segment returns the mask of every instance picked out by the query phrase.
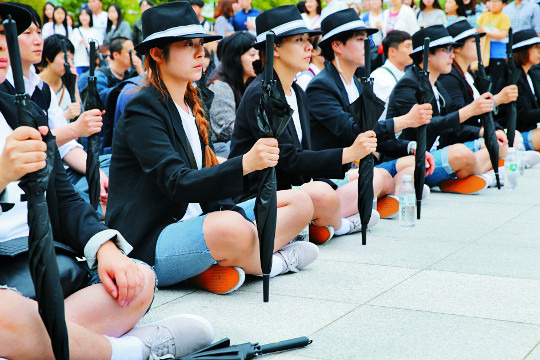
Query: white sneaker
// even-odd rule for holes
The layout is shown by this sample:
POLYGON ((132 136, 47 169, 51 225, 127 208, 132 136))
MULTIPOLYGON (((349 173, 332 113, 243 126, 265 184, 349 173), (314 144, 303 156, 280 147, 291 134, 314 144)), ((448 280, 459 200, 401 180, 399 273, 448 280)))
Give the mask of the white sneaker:
POLYGON ((421 200, 423 201, 428 199, 430 195, 430 187, 428 185, 424 184, 422 193, 422 197, 421 200))
MULTIPOLYGON (((351 223, 352 225, 349 234, 361 231, 362 227, 362 226, 359 213, 347 217, 347 218, 351 223)), ((380 219, 380 215, 379 214, 376 210, 372 209, 371 217, 368 224, 367 228, 369 229, 373 227, 378 223, 380 219)))
POLYGON ((282 248, 275 253, 278 256, 282 258, 286 266, 281 273, 282 274, 289 272, 298 272, 299 270, 304 268, 316 260, 319 254, 319 250, 317 246, 309 242, 294 242, 287 245, 282 248))
POLYGON ((171 317, 146 325, 134 328, 125 335, 139 338, 144 343, 144 349, 143 358, 151 360, 160 359, 168 359, 186 356, 210 344, 214 338, 214 330, 211 324, 205 319, 195 315, 184 314, 171 317))
POLYGON ((539 163, 540 163, 540 153, 534 150, 530 150, 525 152, 525 166, 526 168, 530 168, 534 166, 539 163))

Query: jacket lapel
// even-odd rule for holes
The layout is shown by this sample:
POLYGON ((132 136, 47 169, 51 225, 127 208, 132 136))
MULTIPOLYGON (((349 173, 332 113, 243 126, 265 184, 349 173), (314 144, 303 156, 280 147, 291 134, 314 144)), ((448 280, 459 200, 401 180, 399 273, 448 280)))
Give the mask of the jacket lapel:
POLYGON ((197 165, 194 156, 193 152, 189 143, 185 132, 182 124, 182 120, 179 113, 177 107, 169 94, 166 98, 167 109, 169 113, 173 128, 174 128, 176 135, 179 140, 184 151, 188 157, 192 169, 197 169, 197 165))
POLYGON ((345 103, 347 108, 350 105, 348 95, 346 90, 343 84, 343 82, 337 70, 332 63, 328 62, 326 62, 325 67, 329 73, 332 77, 335 83, 339 90, 341 98, 342 98, 345 103))
MULTIPOLYGON (((289 134, 289 135, 293 140, 293 141, 296 146, 301 148, 302 146, 300 142, 297 134, 296 127, 292 118, 291 116, 291 118, 287 125, 286 130, 289 134)), ((276 72, 274 70, 274 78, 276 81, 276 88, 281 97, 281 98, 288 106, 283 88, 283 87, 278 76, 276 72)))
POLYGON ((2 92, 0 92, 0 111, 6 120, 9 126, 13 129, 17 128, 18 126, 16 110, 14 103, 15 97, 2 92))

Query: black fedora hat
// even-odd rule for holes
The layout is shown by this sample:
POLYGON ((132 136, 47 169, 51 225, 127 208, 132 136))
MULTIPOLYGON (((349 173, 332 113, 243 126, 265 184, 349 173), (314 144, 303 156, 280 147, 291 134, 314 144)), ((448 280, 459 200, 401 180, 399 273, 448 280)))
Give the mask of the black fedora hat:
POLYGON ((8 19, 9 15, 11 15, 12 19, 16 22, 17 32, 19 35, 23 33, 31 25, 32 19, 30 12, 22 7, 15 3, 0 3, 0 17, 2 22, 8 19))
MULTIPOLYGON (((462 46, 467 38, 474 36, 478 32, 470 24, 468 20, 465 19, 458 21, 453 24, 448 26, 447 29, 448 33, 452 36, 454 41, 459 45, 455 46, 462 46)), ((478 34, 482 37, 487 34, 483 32, 478 34)))
POLYGON ((366 27, 365 23, 360 18, 354 9, 349 8, 347 9, 341 10, 331 14, 324 18, 321 23, 321 28, 323 35, 319 43, 319 47, 324 47, 328 44, 330 44, 333 38, 338 34, 350 31, 358 31, 362 30, 367 32, 368 36, 379 31, 378 29, 366 27))
POLYGON ((422 52, 424 49, 424 39, 429 36, 430 39, 430 49, 440 47, 452 45, 452 46, 459 45, 454 40, 447 30, 443 25, 433 25, 419 30, 412 35, 413 52, 410 55, 411 57, 422 52))
POLYGON ((296 6, 294 5, 283 5, 267 10, 255 18, 257 37, 257 41, 255 47, 260 49, 266 41, 266 33, 273 32, 277 38, 282 38, 300 34, 308 33, 311 37, 322 33, 319 31, 312 30, 306 27, 306 24, 296 6))
POLYGON ((165 3, 150 8, 144 12, 141 18, 142 22, 143 41, 134 48, 138 53, 144 53, 152 48, 178 41, 187 39, 202 38, 206 41, 214 41, 223 38, 221 36, 206 34, 190 4, 188 1, 179 1, 177 2, 165 3))
POLYGON ((513 43, 512 50, 522 50, 536 44, 540 43, 540 38, 534 29, 528 29, 522 30, 517 32, 513 34, 513 43))

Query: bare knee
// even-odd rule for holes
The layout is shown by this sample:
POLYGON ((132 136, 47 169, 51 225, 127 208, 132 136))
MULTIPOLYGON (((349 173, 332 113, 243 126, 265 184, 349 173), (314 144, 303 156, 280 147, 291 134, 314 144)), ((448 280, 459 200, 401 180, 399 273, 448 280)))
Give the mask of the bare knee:
POLYGON ((386 169, 376 168, 374 170, 374 188, 380 188, 380 193, 374 195, 380 195, 382 196, 393 193, 394 189, 394 179, 386 169))
POLYGON ((450 165, 455 172, 459 172, 463 175, 470 175, 474 173, 476 163, 476 159, 473 152, 464 145, 462 144, 456 144, 448 148, 448 161, 450 165))
POLYGON ((316 212, 317 207, 323 205, 326 209, 333 208, 339 209, 340 200, 338 195, 336 191, 328 184, 320 181, 316 181, 303 185, 301 189, 308 192, 316 212))
POLYGON ((203 222, 203 231, 208 248, 215 260, 242 258, 251 254, 256 243, 256 229, 254 225, 237 212, 231 211, 222 211, 209 214, 203 222))
POLYGON ((290 190, 278 191, 277 196, 278 208, 286 206, 290 208, 293 213, 294 211, 294 217, 300 221, 304 222, 308 223, 312 219, 314 211, 313 203, 309 194, 306 191, 295 189, 290 190))

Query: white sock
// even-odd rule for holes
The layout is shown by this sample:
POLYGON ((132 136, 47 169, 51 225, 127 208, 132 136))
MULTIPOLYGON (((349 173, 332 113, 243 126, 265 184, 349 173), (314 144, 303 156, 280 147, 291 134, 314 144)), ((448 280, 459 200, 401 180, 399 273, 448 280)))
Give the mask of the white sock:
POLYGON ((122 360, 126 359, 135 360, 144 360, 144 345, 142 341, 138 338, 134 336, 124 336, 120 338, 116 338, 105 336, 111 343, 112 353, 111 360, 122 360))
POLYGON ((286 265, 283 259, 279 256, 275 254, 274 253, 272 260, 272 266, 270 274, 271 279, 272 278, 276 276, 281 274, 286 267, 286 265))
POLYGON ((346 218, 342 218, 341 221, 341 226, 339 229, 335 230, 334 235, 338 236, 341 235, 349 233, 350 230, 352 226, 351 222, 347 219, 346 218))

